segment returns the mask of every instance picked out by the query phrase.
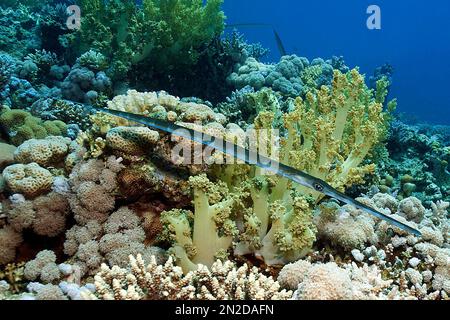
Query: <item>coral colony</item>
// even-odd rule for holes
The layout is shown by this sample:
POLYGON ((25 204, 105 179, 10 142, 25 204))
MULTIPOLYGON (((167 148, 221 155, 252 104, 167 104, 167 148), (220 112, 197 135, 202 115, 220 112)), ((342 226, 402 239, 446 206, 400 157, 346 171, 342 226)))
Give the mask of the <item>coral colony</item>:
POLYGON ((139 6, 130 1, 78 0, 82 15, 79 27, 73 28, 67 25, 67 1, 3 1, 0 11, 0 299, 29 300, 146 300, 385 299, 449 299, 450 290, 450 158, 449 131, 445 127, 405 124, 395 112, 397 101, 388 99, 393 70, 389 64, 376 69, 373 76, 364 76, 356 66, 347 66, 342 57, 309 59, 287 54, 276 63, 263 63, 261 58, 268 52, 258 44, 249 44, 236 31, 224 36, 225 16, 221 10, 222 0, 167 1, 145 0, 139 6), (305 174, 300 182, 285 174, 270 174, 263 165, 250 165, 235 150, 254 150, 293 172, 305 174), (221 138, 234 152, 201 146, 201 141, 166 132, 170 127, 221 138))

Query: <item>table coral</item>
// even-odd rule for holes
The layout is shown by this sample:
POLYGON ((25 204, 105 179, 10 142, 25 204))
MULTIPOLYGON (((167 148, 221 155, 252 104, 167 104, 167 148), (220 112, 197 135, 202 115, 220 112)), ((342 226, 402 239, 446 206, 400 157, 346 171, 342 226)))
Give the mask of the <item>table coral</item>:
POLYGON ((180 267, 175 267, 171 258, 163 265, 157 263, 156 258, 152 258, 150 263, 146 266, 141 256, 136 257, 130 256, 130 262, 126 269, 115 266, 111 268, 103 264, 100 271, 95 277, 95 283, 97 290, 97 295, 87 295, 85 299, 95 299, 100 298, 108 300, 154 299, 175 300, 273 300, 288 300, 292 295, 292 291, 280 290, 280 285, 270 277, 261 274, 257 268, 250 268, 246 265, 238 268, 230 261, 223 262, 218 261, 213 264, 210 269, 204 266, 199 266, 199 268, 184 275, 180 267))
POLYGON ((11 192, 23 194, 28 197, 34 197, 45 192, 50 190, 53 182, 53 176, 47 169, 43 168, 36 163, 30 163, 28 164, 16 164, 6 167, 3 171, 3 176, 7 186, 11 192))

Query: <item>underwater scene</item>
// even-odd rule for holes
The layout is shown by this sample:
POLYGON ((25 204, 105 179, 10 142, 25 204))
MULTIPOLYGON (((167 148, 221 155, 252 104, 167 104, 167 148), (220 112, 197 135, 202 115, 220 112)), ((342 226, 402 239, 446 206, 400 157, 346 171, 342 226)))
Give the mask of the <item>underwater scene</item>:
POLYGON ((422 1, 408 1, 408 5, 379 0, 344 4, 340 1, 236 0, 0 0, 0 300, 450 300, 450 79, 450 27, 448 23, 450 4, 440 0, 426 8, 422 1))

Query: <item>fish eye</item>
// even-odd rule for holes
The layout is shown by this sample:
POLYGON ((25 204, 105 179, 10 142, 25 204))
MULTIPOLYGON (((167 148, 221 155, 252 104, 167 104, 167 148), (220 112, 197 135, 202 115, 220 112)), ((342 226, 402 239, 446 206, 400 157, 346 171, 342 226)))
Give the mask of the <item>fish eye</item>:
POLYGON ((315 190, 319 192, 323 192, 324 188, 324 186, 322 184, 318 183, 314 183, 314 185, 313 185, 315 190))

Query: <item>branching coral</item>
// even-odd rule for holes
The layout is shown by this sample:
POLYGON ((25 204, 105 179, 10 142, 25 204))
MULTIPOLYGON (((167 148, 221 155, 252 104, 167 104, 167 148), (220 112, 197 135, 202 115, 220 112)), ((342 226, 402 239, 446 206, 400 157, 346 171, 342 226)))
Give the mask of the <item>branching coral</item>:
MULTIPOLYGON (((184 276, 181 268, 174 266, 172 257, 163 265, 158 264, 155 258, 147 265, 139 254, 136 258, 130 256, 129 268, 109 267, 103 264, 100 272, 94 277, 98 295, 101 299, 113 300, 163 299, 168 300, 251 300, 288 300, 292 295, 292 291, 280 290, 280 285, 270 277, 261 274, 256 267, 251 269, 246 265, 238 268, 230 261, 223 262, 217 261, 209 269, 203 265, 184 276)), ((97 297, 91 294, 86 299, 96 299, 97 297)))

